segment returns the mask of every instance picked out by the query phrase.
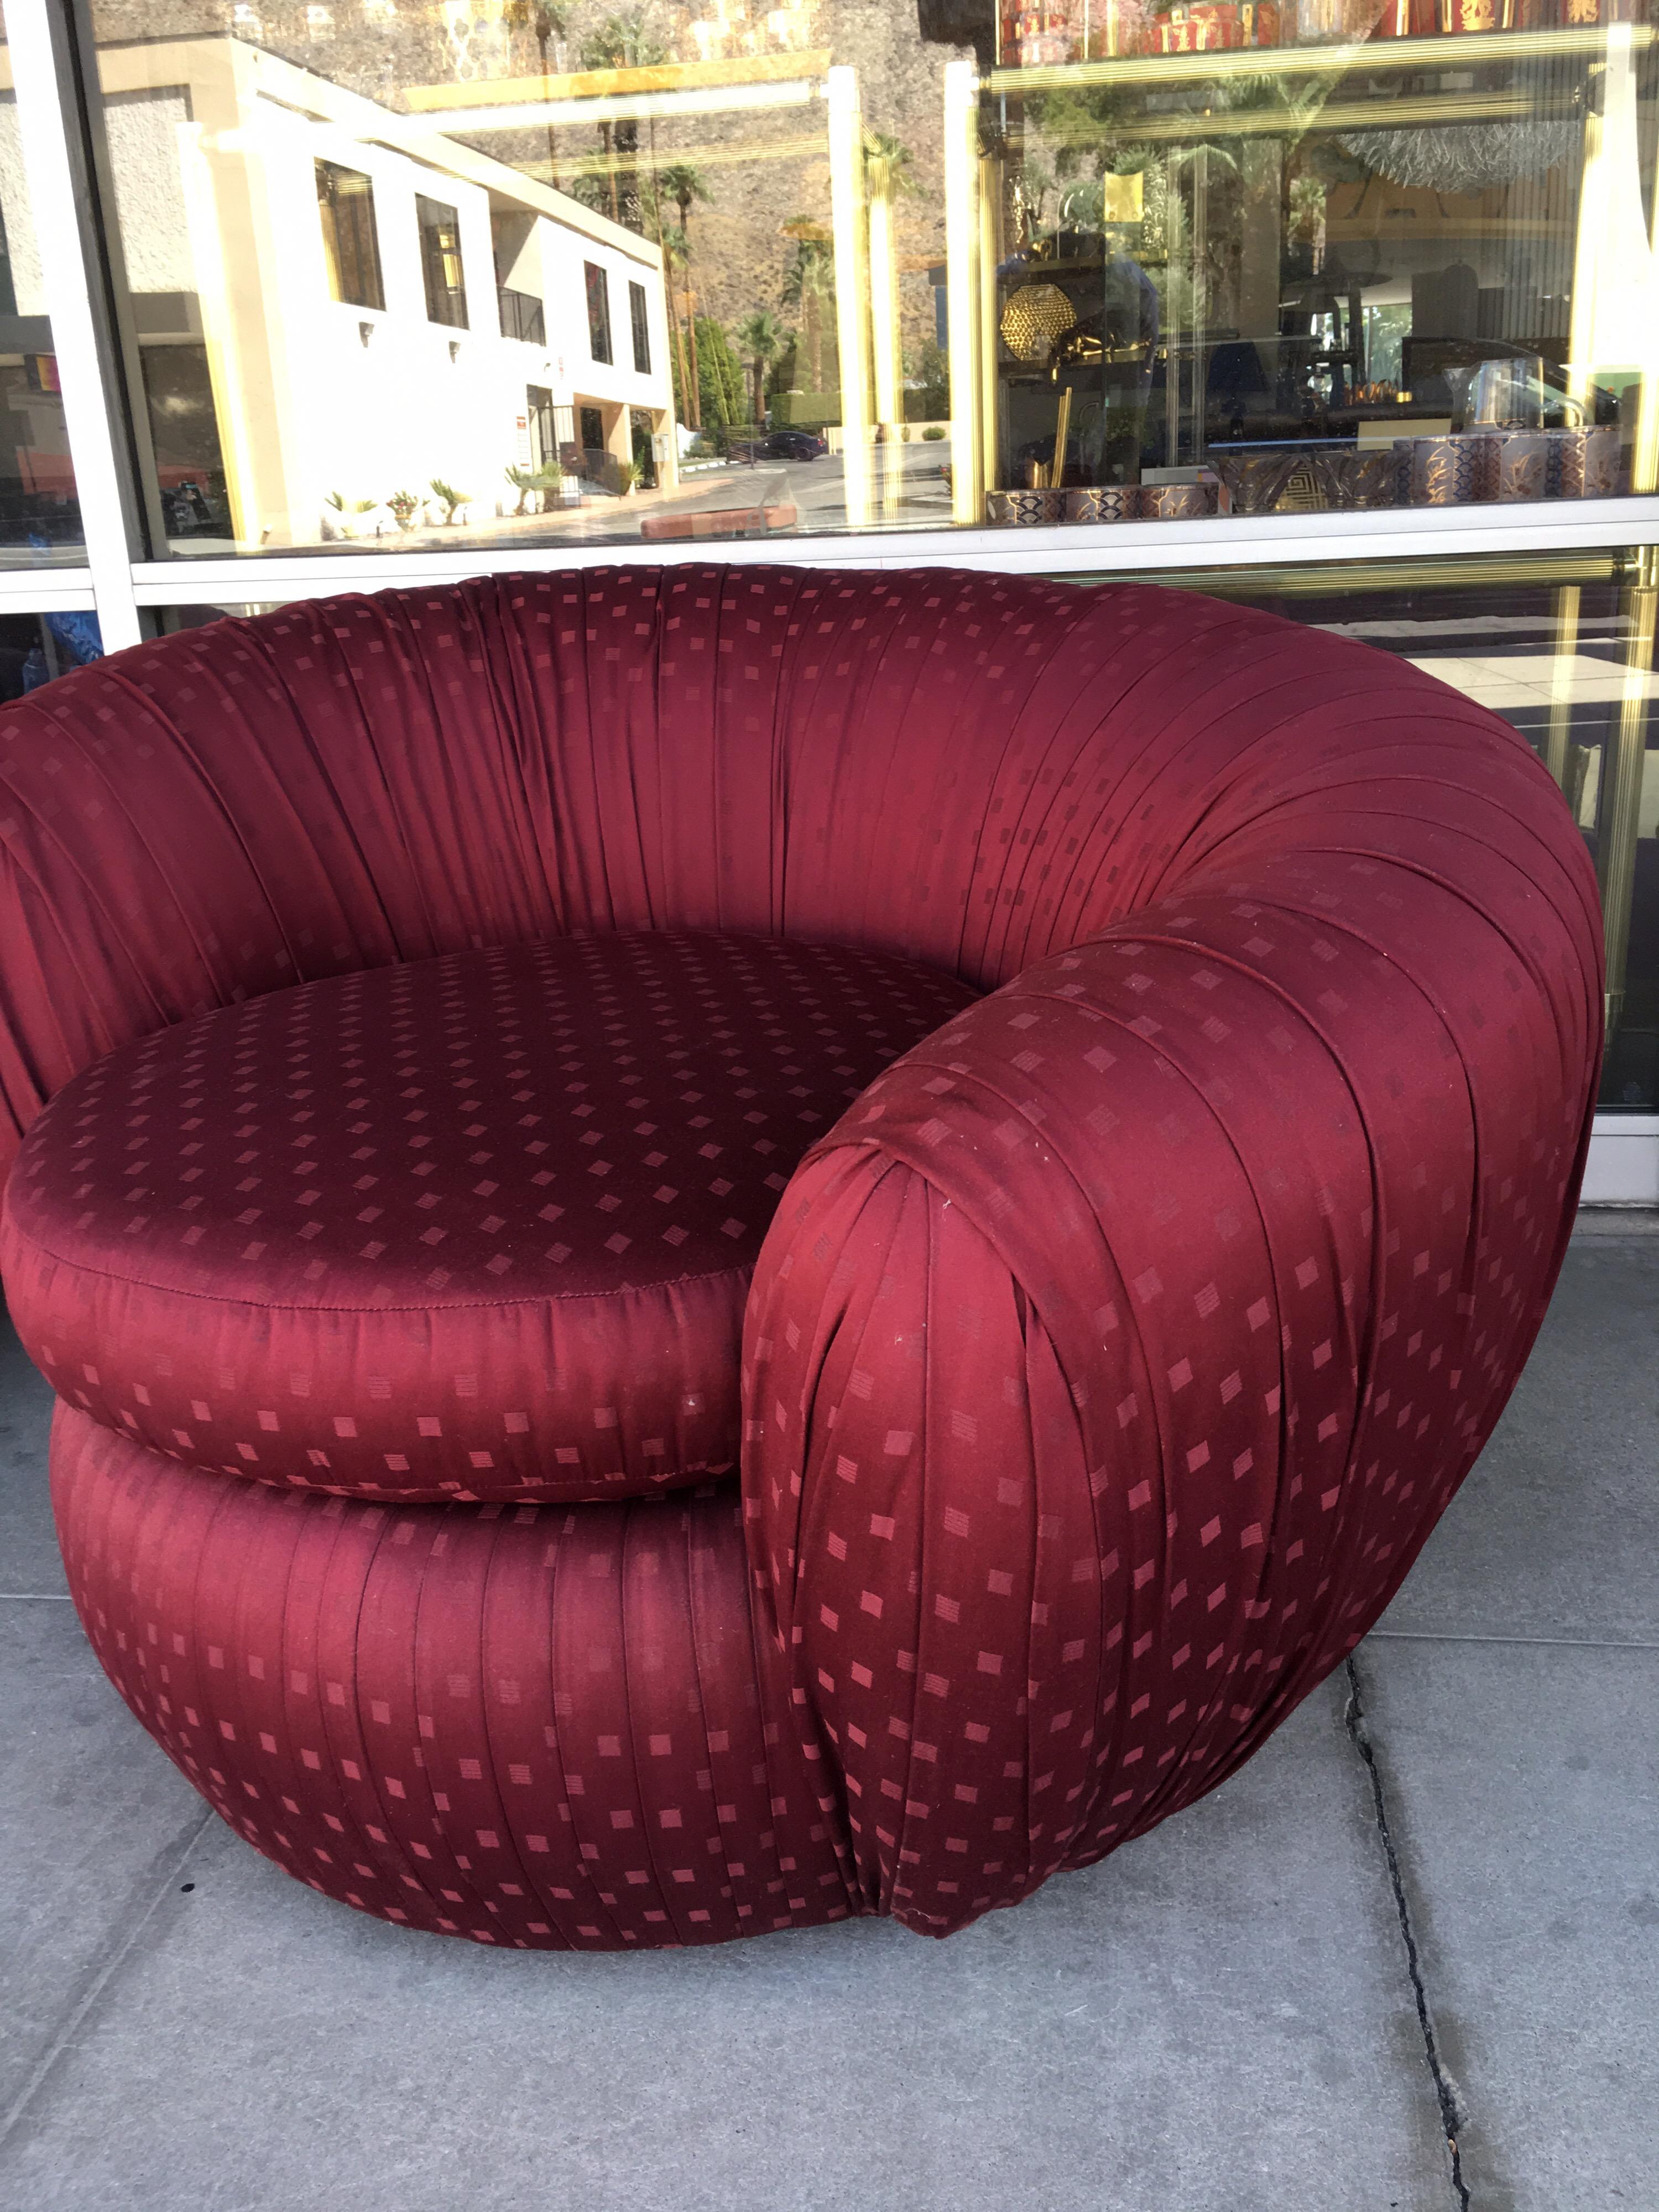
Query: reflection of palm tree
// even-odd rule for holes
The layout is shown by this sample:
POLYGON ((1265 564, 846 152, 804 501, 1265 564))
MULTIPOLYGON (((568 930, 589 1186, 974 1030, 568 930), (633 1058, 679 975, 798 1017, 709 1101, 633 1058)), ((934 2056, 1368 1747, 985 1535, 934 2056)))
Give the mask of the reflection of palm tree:
POLYGON ((692 164, 679 162, 665 167, 655 178, 656 191, 677 204, 681 219, 678 237, 678 255, 684 291, 690 374, 684 386, 690 428, 699 428, 701 424, 700 373, 694 301, 690 284, 689 225, 690 211, 694 202, 710 204, 711 196, 705 176, 692 164))
POLYGON ((689 240, 690 212, 694 204, 712 204, 712 198, 706 176, 693 164, 678 162, 663 167, 657 180, 660 191, 677 204, 680 217, 680 227, 689 240))
POLYGON ((784 228, 795 240, 795 254, 785 274, 782 289, 783 303, 800 309, 808 388, 816 393, 823 390, 823 333, 824 312, 835 295, 834 263, 828 241, 810 218, 797 218, 784 228))
MULTIPOLYGON (((689 366, 680 317, 680 307, 674 284, 678 274, 685 288, 688 325, 691 324, 687 247, 684 231, 672 228, 662 229, 659 210, 658 235, 664 262, 664 270, 681 398, 688 428, 700 428, 700 398, 694 367, 689 366)), ((691 327, 691 363, 695 363, 695 327, 691 327)))
MULTIPOLYGON (((563 9, 556 6, 544 5, 537 8, 531 21, 531 29, 538 50, 541 75, 544 80, 550 74, 548 49, 550 40, 563 36, 566 22, 563 9)), ((550 119, 546 129, 550 187, 558 190, 557 156, 554 126, 550 119)))
POLYGON ((896 136, 873 131, 866 133, 866 177, 872 190, 886 189, 895 198, 910 195, 916 189, 913 171, 913 159, 910 150, 896 136))
POLYGON ((763 421, 766 370, 783 349, 784 333, 777 319, 769 310, 755 310, 737 327, 733 334, 740 350, 749 357, 753 388, 753 416, 757 427, 763 421))
MULTIPOLYGON (((651 12, 648 5, 605 18, 582 44, 581 60, 584 70, 597 70, 652 67, 666 59, 666 47, 647 29, 651 12)), ((609 211, 612 219, 638 228, 641 217, 639 190, 632 162, 638 148, 638 122, 624 118, 613 124, 604 120, 598 126, 608 176, 609 211), (622 194, 619 200, 617 171, 611 160, 614 131, 615 153, 627 163, 622 194)))

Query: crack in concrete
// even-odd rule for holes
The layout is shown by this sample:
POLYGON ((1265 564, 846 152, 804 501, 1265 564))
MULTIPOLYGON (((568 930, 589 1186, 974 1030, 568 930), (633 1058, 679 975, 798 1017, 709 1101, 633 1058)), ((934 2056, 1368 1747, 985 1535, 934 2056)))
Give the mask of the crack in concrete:
POLYGON ((100 1969, 51 2040, 10 2106, 0 2116, 0 2151, 12 2141, 38 2094, 116 1975, 137 1945, 163 1899, 177 1887, 179 1878, 216 1816, 210 1806, 193 1820, 181 1850, 176 1843, 165 1857, 165 1869, 148 1902, 100 1969))
POLYGON ((1382 1844, 1428 2067, 1440 2112, 1450 2162, 1450 2179, 1461 2212, 1470 2212, 1472 2197, 1462 2172, 1458 2137, 1467 2120, 1461 2089, 1444 2063, 1428 1996, 1400 1862, 1391 1830, 1386 1796, 1364 1711, 1360 1684, 1352 1656, 1344 1663, 1349 1688, 1344 1718, 1346 1729, 1366 1768, 1371 1789, 1376 1824, 1382 1844))
POLYGON ((1419 1631, 1377 1628, 1368 1632, 1367 1642, 1404 1641, 1417 1643, 1489 1645, 1524 1648, 1644 1651, 1659 1650, 1659 1639, 1636 1638, 1604 1638, 1564 1636, 1527 1636, 1499 1633, 1419 1631))

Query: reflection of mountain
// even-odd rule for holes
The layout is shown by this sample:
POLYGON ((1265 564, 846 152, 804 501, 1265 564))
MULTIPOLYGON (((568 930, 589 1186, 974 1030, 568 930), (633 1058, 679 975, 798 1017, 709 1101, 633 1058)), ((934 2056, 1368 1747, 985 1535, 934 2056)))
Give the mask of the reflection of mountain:
MULTIPOLYGON (((693 159, 706 167, 713 203, 693 216, 692 235, 700 298, 705 310, 730 325, 759 305, 795 319, 782 301, 783 276, 794 248, 780 229, 792 217, 804 214, 830 223, 830 184, 822 100, 783 117, 707 118, 717 130, 684 123, 658 126, 658 158, 693 159), (802 150, 781 150, 793 137, 802 150)), ((813 43, 836 63, 857 70, 866 127, 900 142, 911 152, 914 191, 900 200, 897 209, 903 344, 911 356, 934 333, 934 295, 926 270, 945 258, 941 148, 942 69, 954 50, 921 42, 913 7, 873 0, 818 0, 813 12, 813 43)))
MULTIPOLYGON (((430 0, 418 9, 380 0, 336 0, 331 7, 251 0, 94 0, 95 32, 105 43, 230 33, 362 94, 399 109, 412 87, 469 85, 485 101, 501 83, 573 71, 622 21, 651 58, 700 64, 793 51, 857 69, 866 125, 909 149, 915 191, 897 208, 903 346, 912 356, 934 331, 934 295, 926 271, 945 258, 940 131, 942 66, 960 49, 922 40, 918 4, 930 39, 947 38, 969 9, 922 0, 696 0, 619 9, 604 0, 574 0, 556 26, 554 11, 492 0, 430 0)), ((640 168, 689 161, 704 173, 711 199, 692 210, 690 230, 698 309, 731 326, 757 307, 785 313, 781 288, 793 248, 781 226, 803 213, 829 222, 829 173, 822 94, 805 103, 757 112, 661 116, 637 125, 640 168)), ((603 160, 599 129, 586 124, 554 131, 538 126, 460 136, 493 156, 569 189, 603 160)))

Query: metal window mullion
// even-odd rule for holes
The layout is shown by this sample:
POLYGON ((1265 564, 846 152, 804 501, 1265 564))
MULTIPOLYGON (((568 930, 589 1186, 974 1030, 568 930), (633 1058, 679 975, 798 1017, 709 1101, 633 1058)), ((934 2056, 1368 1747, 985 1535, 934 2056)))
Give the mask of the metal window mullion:
POLYGON ((66 110, 59 58, 68 27, 54 0, 6 0, 6 21, 17 100, 20 135, 94 602, 106 651, 137 643, 143 634, 132 574, 134 548, 128 524, 135 489, 125 481, 116 428, 125 404, 99 340, 73 143, 77 142, 82 119, 66 110))
POLYGON ((1152 574, 1191 568, 1273 567, 1523 554, 1536 556, 1640 545, 1659 539, 1659 499, 1646 497, 1535 507, 1475 507, 1021 529, 949 527, 687 541, 579 540, 422 548, 417 550, 316 549, 275 554, 207 556, 138 565, 134 578, 141 607, 258 602, 499 574, 639 562, 653 565, 760 562, 829 568, 945 567, 1012 573, 1152 574))

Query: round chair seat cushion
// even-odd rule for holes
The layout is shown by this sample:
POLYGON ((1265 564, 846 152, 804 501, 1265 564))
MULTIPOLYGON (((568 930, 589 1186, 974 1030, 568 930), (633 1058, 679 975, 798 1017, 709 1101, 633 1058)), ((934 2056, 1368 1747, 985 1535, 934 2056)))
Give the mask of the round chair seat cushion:
POLYGON ((592 936, 470 951, 305 984, 198 1016, 109 1055, 63 1089, 33 1125, 9 1186, 1 1250, 19 1333, 61 1395, 106 1427, 188 1463, 266 1480, 386 1499, 612 1498, 706 1478, 738 1461, 742 1316, 760 1243, 796 1161, 880 1071, 977 995, 944 973, 902 958, 842 948, 690 933, 592 936))

